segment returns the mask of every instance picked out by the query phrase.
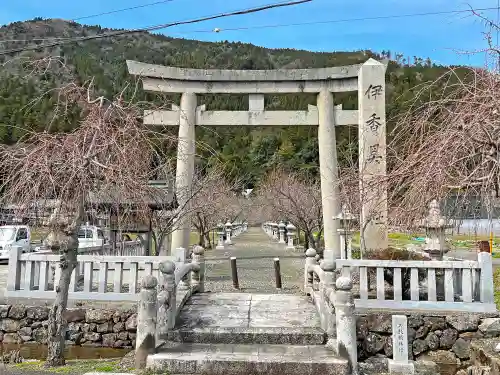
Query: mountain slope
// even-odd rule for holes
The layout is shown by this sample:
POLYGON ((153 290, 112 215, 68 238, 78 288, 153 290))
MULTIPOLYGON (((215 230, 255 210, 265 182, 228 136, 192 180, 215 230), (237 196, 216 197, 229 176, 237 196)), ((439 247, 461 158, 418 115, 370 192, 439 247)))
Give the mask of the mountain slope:
MULTIPOLYGON (((224 42, 213 43, 173 38, 141 32, 121 36, 68 44, 43 50, 22 52, 0 57, 0 64, 4 64, 0 72, 0 142, 12 143, 25 133, 25 129, 43 130, 52 117, 57 98, 49 94, 39 98, 43 93, 72 79, 82 83, 92 78, 98 92, 109 98, 120 92, 133 79, 128 75, 125 63, 127 59, 157 64, 196 68, 259 69, 296 68, 313 68, 354 64, 365 61, 370 57, 381 59, 381 55, 369 51, 320 53, 287 49, 266 49, 249 44, 224 42), (55 64, 44 74, 26 78, 26 61, 48 56, 60 56, 67 70, 57 68, 55 64)), ((304 127, 273 129, 225 127, 222 129, 197 129, 197 137, 210 148, 220 151, 218 158, 228 161, 232 168, 229 172, 250 181, 255 181, 268 169, 280 164, 293 169, 306 169, 316 173, 317 166, 317 145, 315 129, 304 127)), ((26 40, 30 42, 9 42, 0 44, 0 50, 10 50, 43 43, 32 39, 49 38, 71 38, 88 36, 113 31, 96 26, 88 26, 56 19, 30 21, 14 23, 0 28, 0 40, 26 40)), ((417 65, 408 67, 390 61, 387 78, 388 116, 393 116, 404 109, 404 100, 393 100, 402 97, 408 100, 410 88, 425 81, 434 79, 444 72, 444 67, 435 66, 428 60, 416 59, 417 65)), ((266 96, 267 109, 306 109, 308 104, 315 104, 315 95, 303 95, 266 96)), ((200 104, 206 103, 209 109, 237 109, 246 108, 247 104, 242 96, 208 95, 200 99, 200 104)), ((57 119, 51 127, 51 131, 69 131, 79 124, 77 110, 57 119)), ((345 109, 357 108, 356 92, 336 95, 336 102, 343 104, 345 109)), ((355 129, 338 129, 339 148, 356 139, 355 129)), ((140 92, 135 100, 159 100, 157 96, 140 92)), ((210 154, 201 150, 202 157, 202 162, 210 161, 210 154)))

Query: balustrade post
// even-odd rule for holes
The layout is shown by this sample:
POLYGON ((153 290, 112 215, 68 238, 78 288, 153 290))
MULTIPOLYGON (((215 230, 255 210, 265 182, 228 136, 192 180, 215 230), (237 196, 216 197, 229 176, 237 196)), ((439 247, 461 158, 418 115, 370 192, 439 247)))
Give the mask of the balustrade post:
POLYGON ((342 276, 337 279, 336 284, 335 300, 334 304, 335 308, 337 339, 337 354, 342 357, 348 360, 351 368, 350 374, 358 375, 357 354, 357 345, 356 324, 354 300, 352 293, 352 282, 350 278, 342 276))
POLYGON ((325 311, 323 311, 321 319, 322 327, 327 333, 327 341, 326 346, 330 349, 335 350, 336 334, 337 336, 336 326, 335 308, 334 307, 335 301, 330 298, 335 296, 335 286, 335 263, 330 260, 325 260, 320 266, 324 273, 324 277, 321 283, 321 297, 323 300, 323 304, 325 311))
POLYGON ((158 302, 157 295, 157 287, 158 283, 156 278, 150 275, 148 275, 142 279, 137 318, 137 333, 136 338, 135 361, 136 369, 144 369, 146 365, 147 356, 155 352, 156 344, 155 336, 157 331, 157 306, 158 302))
POLYGON ((480 273, 479 290, 479 298, 481 303, 494 304, 495 302, 494 293, 493 274, 492 257, 490 253, 480 252, 478 255, 478 262, 481 269, 480 273))
POLYGON ((18 246, 12 246, 9 252, 8 273, 9 277, 7 279, 7 290, 11 291, 15 291, 20 289, 21 283, 21 263, 19 259, 22 253, 22 247, 18 246))
POLYGON ((192 264, 197 265, 199 269, 191 271, 191 286, 195 291, 195 287, 199 293, 204 293, 204 285, 205 265, 204 248, 200 246, 195 246, 193 250, 192 259, 192 264))
POLYGON ((313 283, 314 279, 313 277, 313 273, 309 271, 309 267, 314 265, 317 263, 316 262, 315 258, 317 254, 315 249, 310 248, 305 252, 306 258, 305 266, 304 279, 304 290, 306 294, 308 294, 312 293, 313 283))
POLYGON ((167 333, 175 327, 176 311, 176 298, 177 288, 175 282, 175 263, 171 261, 166 261, 159 264, 159 269, 163 278, 160 287, 160 292, 158 296, 158 302, 159 306, 158 311, 158 324, 157 333, 160 339, 166 339, 167 333))

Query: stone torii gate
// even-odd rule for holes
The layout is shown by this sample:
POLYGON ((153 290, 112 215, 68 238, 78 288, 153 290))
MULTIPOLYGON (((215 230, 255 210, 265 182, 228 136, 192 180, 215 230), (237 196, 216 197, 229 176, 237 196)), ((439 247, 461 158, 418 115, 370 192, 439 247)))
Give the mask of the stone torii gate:
MULTIPOLYGON (((317 125, 324 227, 325 259, 340 258, 339 219, 340 209, 335 126, 359 124, 359 152, 362 246, 367 249, 387 248, 387 195, 385 182, 386 168, 385 74, 386 66, 376 60, 370 59, 363 64, 347 66, 313 69, 247 70, 190 69, 147 64, 134 61, 127 61, 129 73, 142 78, 144 90, 168 93, 182 93, 180 106, 173 105, 171 111, 147 111, 144 115, 144 125, 179 126, 179 136, 176 177, 176 189, 180 205, 189 204, 187 192, 191 191, 194 169, 195 147, 195 125, 210 126, 260 126, 317 125), (266 111, 264 107, 264 94, 317 93, 317 106, 309 106, 308 111, 266 111), (197 94, 210 94, 214 93, 235 94, 249 94, 249 111, 207 111, 205 105, 197 106, 197 94), (340 106, 334 106, 333 92, 358 91, 359 110, 342 110, 340 106)), ((189 245, 190 222, 189 217, 185 216, 179 219, 178 228, 172 235, 171 250, 183 247, 186 251, 189 245)))

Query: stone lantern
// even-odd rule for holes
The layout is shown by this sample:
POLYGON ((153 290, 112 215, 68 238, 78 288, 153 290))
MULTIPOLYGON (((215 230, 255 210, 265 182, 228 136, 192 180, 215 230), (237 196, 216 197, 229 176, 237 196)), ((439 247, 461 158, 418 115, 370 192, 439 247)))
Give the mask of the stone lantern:
POLYGON ((274 222, 272 224, 271 222, 272 232, 272 237, 274 240, 278 240, 279 239, 278 236, 278 224, 274 222))
POLYGON ((446 229, 453 227, 453 222, 441 215, 439 204, 437 200, 433 200, 429 205, 429 212, 428 216, 419 222, 419 227, 426 229, 426 236, 425 243, 422 250, 428 254, 434 260, 442 260, 443 256, 450 250, 445 238, 446 229))
POLYGON ((278 223, 279 237, 279 243, 283 244, 287 243, 285 241, 285 232, 286 226, 283 221, 280 221, 279 225, 278 223))
POLYGON ((231 245, 233 244, 231 240, 232 228, 232 224, 228 221, 225 225, 226 235, 226 239, 225 244, 227 245, 231 245))
POLYGON ((294 237, 296 234, 296 227, 291 223, 290 223, 286 226, 287 234, 287 239, 288 241, 286 249, 289 250, 295 250, 294 243, 294 237))
POLYGON ((351 213, 348 209, 346 205, 343 205, 340 214, 333 218, 340 221, 340 227, 338 231, 340 235, 341 259, 352 259, 352 234, 354 233, 354 229, 352 229, 357 222, 357 217, 351 213))
POLYGON ((216 248, 218 250, 224 250, 224 237, 225 231, 224 224, 221 222, 220 221, 217 225, 218 233, 217 231, 218 238, 218 242, 216 248))

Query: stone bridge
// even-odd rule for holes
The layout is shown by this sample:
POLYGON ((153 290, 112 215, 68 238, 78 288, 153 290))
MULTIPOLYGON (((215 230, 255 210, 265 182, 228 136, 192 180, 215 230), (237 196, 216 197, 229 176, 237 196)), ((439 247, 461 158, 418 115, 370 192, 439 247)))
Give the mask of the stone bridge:
MULTIPOLYGON (((206 253, 204 282, 196 274, 191 276, 191 290, 194 280, 199 287, 197 293, 187 298, 184 284, 175 292, 177 309, 162 308, 161 303, 165 302, 161 284, 159 295, 155 297, 155 289, 141 290, 141 302, 147 297, 160 299, 158 314, 168 313, 166 325, 162 324, 163 316, 157 316, 158 326, 149 328, 151 335, 156 336, 156 347, 147 357, 147 367, 154 370, 177 374, 267 374, 271 375, 316 374, 346 375, 352 373, 348 359, 335 355, 333 351, 335 342, 328 342, 327 330, 311 297, 304 294, 304 259, 303 250, 299 252, 286 251, 284 246, 272 242, 260 228, 251 228, 235 239, 235 244, 223 250, 216 250, 206 253), (237 257, 240 291, 235 291, 232 285, 231 273, 228 257, 237 257), (283 287, 280 291, 275 289, 273 260, 280 257, 283 282, 283 287), (175 318, 175 324, 167 324, 175 318)), ((138 357, 141 357, 141 344, 147 341, 147 326, 137 337, 138 357)), ((144 321, 145 311, 139 311, 139 324, 144 321)), ((181 279, 182 274, 176 274, 176 279, 181 279)))
MULTIPOLYGON (((139 307, 136 352, 137 365, 159 372, 178 374, 264 374, 268 375, 319 374, 345 375, 361 373, 358 361, 357 315, 369 312, 373 316, 383 320, 384 332, 390 332, 392 359, 387 364, 392 373, 419 373, 422 362, 412 362, 413 353, 407 320, 413 313, 446 316, 452 314, 475 313, 477 321, 494 312, 491 254, 479 253, 477 261, 393 261, 338 259, 334 262, 318 259, 314 249, 306 250, 304 266, 304 250, 292 251, 282 242, 273 241, 274 234, 260 228, 250 228, 236 237, 233 244, 220 250, 205 251, 200 247, 194 248, 191 262, 184 264, 167 261, 160 264, 160 286, 151 274, 143 278, 139 307), (391 269, 396 280, 406 273, 411 274, 408 294, 402 282, 386 283, 384 269, 391 269), (277 257, 282 263, 283 288, 276 290, 273 263, 277 257), (240 290, 233 287, 234 267, 230 267, 229 258, 236 258, 240 290), (420 283, 418 274, 427 274, 426 285, 420 283)), ((463 326, 451 320, 450 332, 463 326)), ((369 374, 381 373, 380 369, 365 372, 369 374)), ((370 344, 368 338, 362 338, 363 345, 370 344)))

